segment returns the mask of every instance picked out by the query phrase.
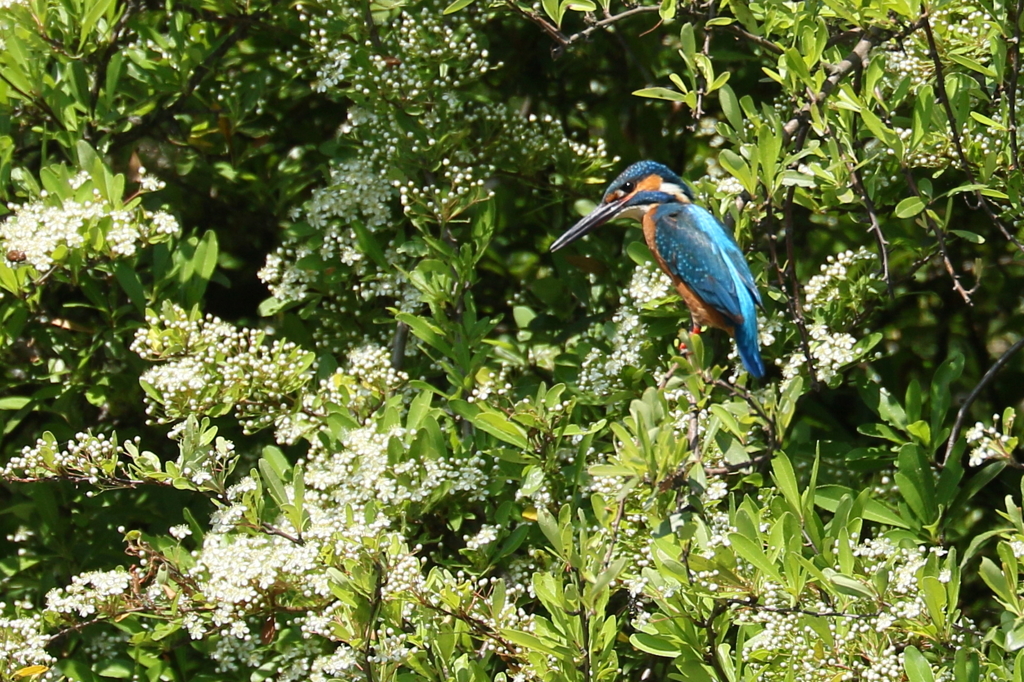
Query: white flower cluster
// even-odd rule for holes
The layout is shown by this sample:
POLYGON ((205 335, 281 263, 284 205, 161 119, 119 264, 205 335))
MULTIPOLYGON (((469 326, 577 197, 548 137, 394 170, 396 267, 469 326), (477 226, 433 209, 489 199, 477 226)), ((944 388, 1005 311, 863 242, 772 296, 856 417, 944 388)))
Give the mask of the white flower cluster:
POLYGON ((347 375, 353 377, 359 386, 359 394, 351 397, 363 401, 374 395, 381 396, 393 393, 410 379, 405 372, 392 368, 390 349, 373 342, 367 342, 350 350, 347 357, 347 375))
POLYGON ((416 434, 396 426, 385 433, 378 432, 374 426, 348 431, 340 451, 332 451, 315 443, 311 447, 305 480, 315 500, 321 499, 323 505, 348 506, 360 511, 370 502, 382 505, 428 502, 438 490, 466 493, 471 500, 486 500, 489 478, 483 454, 478 453, 467 459, 437 457, 419 459, 396 456, 395 452, 406 452, 416 434))
MULTIPOLYGON (((818 380, 828 384, 839 372, 844 367, 857 359, 857 355, 853 350, 857 340, 849 333, 834 333, 824 324, 811 324, 808 329, 810 350, 818 380)), ((807 362, 805 354, 799 351, 791 355, 782 370, 783 376, 787 381, 798 375, 807 362)), ((784 359, 778 358, 777 363, 782 364, 784 359)))
MULTIPOLYGON (((777 585, 769 585, 760 593, 762 597, 758 607, 738 609, 737 624, 760 624, 763 629, 745 643, 742 655, 758 679, 771 680, 791 679, 797 682, 818 682, 859 679, 897 682, 904 679, 902 658, 897 652, 897 646, 906 642, 907 621, 929 617, 919 576, 928 559, 929 549, 925 547, 901 547, 884 537, 859 543, 851 539, 849 548, 858 562, 858 574, 868 579, 877 573, 889 576, 884 592, 878 599, 855 599, 845 608, 845 615, 820 616, 827 624, 830 641, 825 658, 820 655, 821 632, 807 613, 831 614, 837 611, 836 605, 824 599, 801 600, 795 609, 789 592, 777 585), (865 653, 865 646, 875 647, 865 653)), ((939 557, 946 553, 942 548, 934 547, 929 551, 939 557)))
POLYGON ((508 381, 512 366, 507 363, 502 363, 497 370, 486 368, 481 369, 476 376, 476 383, 466 402, 482 402, 486 403, 491 400, 492 396, 505 397, 513 387, 508 381))
POLYGON ((192 415, 215 414, 236 406, 246 428, 253 431, 272 424, 279 414, 289 410, 286 397, 306 384, 313 377, 309 370, 315 357, 291 342, 276 341, 265 345, 265 332, 253 329, 239 329, 211 315, 189 314, 178 305, 166 304, 161 314, 147 313, 148 326, 138 329, 131 349, 145 359, 163 363, 146 371, 140 379, 147 388, 147 412, 162 422, 174 421, 192 415))
POLYGON ((475 535, 466 535, 463 539, 465 540, 467 549, 478 550, 494 542, 498 537, 500 526, 488 524, 484 524, 475 535))
POLYGON ((75 614, 83 618, 103 613, 105 609, 121 607, 123 598, 131 583, 132 577, 126 570, 113 570, 111 571, 91 571, 74 576, 70 585, 64 588, 54 588, 47 593, 47 610, 54 613, 69 615, 75 614))
POLYGON ((122 452, 115 442, 102 434, 94 435, 83 432, 76 434, 75 440, 68 442, 65 448, 61 448, 51 433, 47 432, 32 446, 25 446, 19 455, 11 458, 0 471, 0 476, 12 478, 48 478, 65 476, 84 480, 93 485, 100 484, 100 480, 119 474, 119 457, 122 452))
POLYGON ((827 258, 827 262, 821 265, 820 273, 812 277, 804 288, 806 307, 819 307, 839 299, 840 295, 840 285, 847 280, 851 270, 858 262, 872 261, 876 259, 875 255, 863 246, 856 251, 848 250, 827 258))
MULTIPOLYGON (((41 614, 35 614, 26 617, 16 618, 0 617, 0 679, 15 679, 14 674, 22 668, 39 665, 49 667, 55 663, 56 659, 45 651, 51 637, 43 633, 43 619, 41 614)), ((50 670, 45 672, 37 679, 49 681, 56 678, 54 671, 50 670)), ((5 610, 6 604, 0 602, 0 613, 5 610)))
POLYGON ((988 426, 981 422, 978 422, 968 430, 965 437, 968 444, 972 446, 969 461, 969 466, 978 467, 991 460, 1008 460, 1016 446, 1017 439, 1008 434, 1000 432, 995 425, 999 422, 1000 415, 996 414, 993 417, 993 426, 988 426))
MULTIPOLYGON (((992 57, 988 44, 993 32, 998 30, 998 22, 983 5, 967 2, 950 4, 934 10, 929 18, 933 31, 942 53, 954 52, 975 60, 984 65, 990 65, 992 57)), ((886 71, 894 84, 909 77, 914 92, 934 78, 935 70, 928 43, 922 29, 911 34, 910 38, 888 47, 886 71)))
POLYGON ((213 532, 206 534, 203 545, 189 574, 197 583, 205 600, 214 606, 209 619, 191 618, 186 621, 191 638, 198 639, 207 634, 210 625, 224 629, 236 639, 245 639, 249 632, 244 618, 248 614, 270 606, 267 599, 275 587, 293 586, 308 598, 315 597, 326 598, 330 593, 325 566, 319 555, 323 548, 317 543, 298 544, 277 536, 213 532))
POLYGON ((486 184, 496 168, 548 167, 554 157, 587 167, 602 163, 606 155, 602 142, 592 146, 567 139, 560 125, 549 115, 522 115, 509 104, 481 104, 459 91, 493 68, 487 50, 480 47, 475 31, 476 18, 449 25, 435 8, 403 11, 380 36, 380 42, 351 43, 346 17, 363 10, 346 0, 322 3, 319 10, 299 10, 306 23, 316 71, 316 87, 323 92, 339 91, 354 102, 339 133, 355 147, 355 153, 332 163, 330 185, 318 190, 296 215, 316 231, 315 237, 290 237, 268 259, 259 275, 279 301, 303 301, 320 275, 311 258, 330 266, 340 263, 352 269, 353 290, 365 301, 378 296, 397 299, 400 310, 413 312, 420 306, 420 296, 399 272, 413 269, 412 256, 386 242, 393 239, 395 216, 389 203, 396 197, 411 218, 443 223, 493 194, 486 184), (356 224, 377 235, 388 262, 396 266, 383 273, 366 256, 354 230, 356 224), (485 144, 470 146, 458 143, 472 130, 485 144), (393 177, 409 166, 409 158, 415 159, 413 177, 393 177))
MULTIPOLYGON (((134 256, 139 244, 179 234, 180 226, 174 217, 162 211, 150 213, 141 208, 129 210, 116 210, 100 196, 100 190, 95 188, 84 198, 56 200, 43 189, 41 199, 20 205, 12 203, 8 205, 13 214, 0 223, 0 242, 7 253, 19 253, 18 259, 10 259, 12 267, 27 265, 43 272, 52 267, 58 259, 63 260, 67 250, 89 248, 87 241, 91 231, 98 229, 105 237, 106 248, 111 256, 134 256)), ((72 188, 89 180, 89 174, 81 173, 73 179, 72 188)))
MULTIPOLYGON (((579 391, 604 398, 622 387, 621 373, 625 368, 640 365, 641 351, 648 339, 645 325, 640 320, 639 311, 669 294, 670 289, 668 280, 653 263, 647 263, 636 268, 624 296, 620 297, 620 307, 613 315, 614 336, 610 339, 611 349, 593 348, 582 361, 578 383, 579 391)), ((602 325, 596 325, 589 331, 590 336, 601 333, 602 325)))

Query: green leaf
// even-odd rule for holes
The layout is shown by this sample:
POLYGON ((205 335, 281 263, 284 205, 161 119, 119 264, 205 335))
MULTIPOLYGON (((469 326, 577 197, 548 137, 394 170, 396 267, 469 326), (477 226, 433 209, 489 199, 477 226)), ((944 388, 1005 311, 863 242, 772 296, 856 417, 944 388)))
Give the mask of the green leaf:
POLYGON ((920 214, 926 207, 925 203, 920 197, 912 196, 904 199, 897 204, 895 211, 895 215, 900 218, 909 218, 920 214))
POLYGON ((472 420, 474 426, 522 450, 529 450, 530 448, 526 431, 518 424, 501 414, 486 411, 478 413, 472 420))
POLYGON ((555 22, 556 26, 560 28, 562 17, 562 5, 560 5, 558 0, 542 0, 542 7, 549 18, 555 22))
POLYGON ((833 585, 838 592, 847 596, 860 597, 871 599, 875 599, 876 595, 868 586, 856 578, 838 573, 830 569, 826 569, 826 574, 833 585))
POLYGON ((444 9, 443 14, 448 15, 456 12, 472 4, 476 0, 456 0, 453 2, 444 9))
POLYGON ((669 658, 674 658, 682 654, 683 650, 679 646, 672 643, 663 638, 643 632, 637 632, 630 636, 630 642, 638 649, 651 655, 669 658))
POLYGON ((773 478, 795 514, 802 516, 801 507, 801 499, 794 469, 788 457, 780 450, 772 460, 773 478))
POLYGON ((661 87, 651 87, 637 90, 632 93, 634 96, 665 100, 677 102, 683 102, 686 98, 685 94, 676 91, 661 87))
POLYGON ((32 398, 21 396, 9 396, 0 398, 0 410, 11 411, 19 410, 32 402, 32 398))
POLYGON ((969 242, 976 244, 984 244, 986 240, 984 237, 976 233, 963 230, 951 229, 949 232, 958 236, 969 242))
POLYGON ((991 78, 995 78, 997 76, 996 72, 992 69, 983 65, 975 60, 959 54, 951 53, 946 53, 950 60, 971 70, 991 78))
POLYGON ((935 682, 933 673, 929 664, 922 653, 913 645, 907 647, 904 653, 904 667, 908 678, 908 682, 935 682))
MULTIPOLYGON (((864 503, 864 518, 871 521, 903 529, 911 529, 910 525, 899 516, 896 512, 877 500, 869 498, 864 503)), ((816 488, 815 501, 816 505, 830 512, 835 512, 843 496, 848 495, 853 498, 858 497, 852 489, 837 485, 823 485, 816 488)))
POLYGON ((1009 590, 1002 570, 988 557, 982 557, 980 568, 980 573, 983 580, 995 594, 999 600, 1008 606, 1014 604, 1015 600, 1015 595, 1009 590))
POLYGON ((447 357, 452 357, 455 351, 444 337, 441 329, 425 319, 408 313, 398 313, 395 319, 408 325, 413 333, 423 341, 440 352, 447 357))
POLYGON ((117 260, 114 264, 114 273, 118 282, 138 311, 144 314, 147 306, 147 298, 142 284, 137 271, 127 260, 117 260))
POLYGON ((88 0, 85 4, 87 9, 82 19, 79 40, 79 51, 83 46, 89 38, 96 39, 89 35, 98 21, 110 8, 115 0, 88 0))
POLYGON ((185 285, 185 297, 187 306, 189 307, 199 304, 206 290, 208 284, 216 268, 219 250, 216 233, 212 230, 208 230, 196 246, 191 261, 190 276, 185 285))
POLYGON ((675 17, 677 8, 677 0, 662 0, 659 10, 659 14, 662 20, 665 21, 671 20, 675 17))
POLYGON ((739 533, 729 533, 729 539, 732 547, 738 555, 766 574, 777 583, 783 583, 781 575, 774 563, 770 561, 760 544, 739 533))

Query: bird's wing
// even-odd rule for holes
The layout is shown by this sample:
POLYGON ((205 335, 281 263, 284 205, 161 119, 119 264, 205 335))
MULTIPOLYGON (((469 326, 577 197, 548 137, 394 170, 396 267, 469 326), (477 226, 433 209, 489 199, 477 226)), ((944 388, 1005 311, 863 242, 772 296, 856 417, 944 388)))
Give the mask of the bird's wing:
POLYGON ((655 237, 656 247, 669 269, 706 302, 735 322, 741 322, 745 317, 739 290, 745 290, 753 301, 760 304, 761 300, 748 266, 738 246, 718 220, 702 207, 691 204, 661 206, 652 216, 656 226, 655 237))

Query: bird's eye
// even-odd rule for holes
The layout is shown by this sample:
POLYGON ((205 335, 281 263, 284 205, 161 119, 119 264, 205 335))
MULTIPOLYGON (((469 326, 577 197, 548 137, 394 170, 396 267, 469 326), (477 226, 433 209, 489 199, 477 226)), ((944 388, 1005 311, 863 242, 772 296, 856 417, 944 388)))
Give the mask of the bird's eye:
POLYGON ((620 188, 622 192, 627 194, 633 191, 635 187, 635 183, 631 182, 626 182, 620 188))

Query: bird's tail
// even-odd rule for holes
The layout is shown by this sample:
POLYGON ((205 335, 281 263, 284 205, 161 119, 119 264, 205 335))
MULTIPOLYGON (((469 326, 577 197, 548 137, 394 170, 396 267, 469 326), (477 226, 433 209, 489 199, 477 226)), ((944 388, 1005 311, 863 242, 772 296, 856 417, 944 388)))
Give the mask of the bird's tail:
POLYGON ((759 379, 765 375, 765 368, 760 353, 757 317, 754 302, 748 298, 741 304, 744 317, 744 321, 735 328, 735 337, 738 353, 744 366, 753 377, 759 379))

